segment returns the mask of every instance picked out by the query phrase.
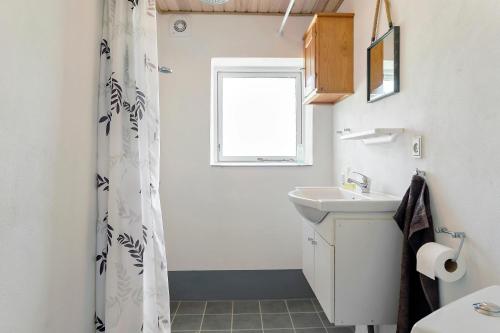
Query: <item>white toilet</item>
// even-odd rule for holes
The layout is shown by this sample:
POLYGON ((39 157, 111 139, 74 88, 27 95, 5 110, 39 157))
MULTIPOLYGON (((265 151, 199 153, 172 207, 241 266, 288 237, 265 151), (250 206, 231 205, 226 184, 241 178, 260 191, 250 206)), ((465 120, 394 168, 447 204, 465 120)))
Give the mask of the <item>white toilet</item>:
POLYGON ((500 309, 495 309, 493 304, 500 305, 500 286, 491 286, 468 295, 439 309, 416 323, 410 333, 500 333, 500 309), (482 306, 477 303, 489 303, 491 304, 482 306), (478 313, 480 312, 490 313, 490 315, 478 313))

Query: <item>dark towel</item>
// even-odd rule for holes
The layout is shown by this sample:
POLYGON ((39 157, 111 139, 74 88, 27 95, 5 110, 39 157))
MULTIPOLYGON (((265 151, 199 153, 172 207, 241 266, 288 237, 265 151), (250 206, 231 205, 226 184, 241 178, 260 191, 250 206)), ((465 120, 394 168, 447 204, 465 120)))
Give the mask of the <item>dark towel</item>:
POLYGON ((416 253, 423 244, 434 241, 434 230, 431 212, 429 202, 429 192, 424 178, 416 175, 412 178, 411 184, 405 195, 399 208, 394 216, 395 220, 402 231, 404 236, 401 266, 400 295, 397 328, 397 333, 409 333, 416 322, 439 308, 439 293, 437 280, 433 280, 423 275, 416 271, 416 253))

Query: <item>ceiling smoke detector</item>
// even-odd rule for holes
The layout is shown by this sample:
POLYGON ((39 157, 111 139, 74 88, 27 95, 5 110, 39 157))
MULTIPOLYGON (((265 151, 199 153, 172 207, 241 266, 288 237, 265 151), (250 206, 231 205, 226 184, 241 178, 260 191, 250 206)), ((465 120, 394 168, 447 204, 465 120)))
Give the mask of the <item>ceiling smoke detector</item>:
POLYGON ((202 2, 209 5, 221 5, 226 3, 230 0, 199 0, 202 2))

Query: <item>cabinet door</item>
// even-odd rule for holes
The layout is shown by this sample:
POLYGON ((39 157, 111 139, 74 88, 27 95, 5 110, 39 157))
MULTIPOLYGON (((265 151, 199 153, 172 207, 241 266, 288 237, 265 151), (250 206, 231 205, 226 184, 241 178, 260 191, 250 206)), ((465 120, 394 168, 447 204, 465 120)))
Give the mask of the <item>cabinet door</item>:
POLYGON ((330 322, 334 322, 333 304, 334 300, 334 246, 330 246, 322 237, 316 234, 314 243, 315 245, 315 270, 314 274, 315 280, 315 293, 318 300, 326 315, 330 322))
POLYGON ((395 324, 397 320, 400 276, 400 266, 402 243, 402 234, 397 225, 389 216, 386 220, 364 219, 335 220, 335 227, 335 316, 337 325, 347 325, 362 323, 376 325, 395 324))
POLYGON ((314 244, 313 246, 314 238, 314 232, 313 228, 309 224, 309 222, 303 221, 303 237, 302 244, 303 248, 302 252, 303 258, 303 272, 308 282, 313 290, 315 289, 314 282, 314 244))
POLYGON ((309 32, 307 34, 304 40, 304 48, 305 70, 305 96, 309 95, 316 87, 316 25, 313 25, 309 32))

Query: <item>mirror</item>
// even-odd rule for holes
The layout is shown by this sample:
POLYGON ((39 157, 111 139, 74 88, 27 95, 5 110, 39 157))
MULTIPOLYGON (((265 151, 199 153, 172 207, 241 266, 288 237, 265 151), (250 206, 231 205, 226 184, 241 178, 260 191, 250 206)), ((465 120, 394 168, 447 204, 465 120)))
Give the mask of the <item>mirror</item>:
POLYGON ((367 98, 368 102, 373 102, 393 94, 399 92, 399 26, 393 26, 390 30, 372 44, 367 50, 367 98))

